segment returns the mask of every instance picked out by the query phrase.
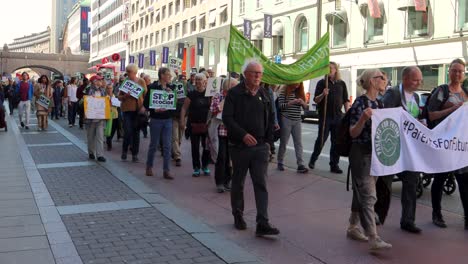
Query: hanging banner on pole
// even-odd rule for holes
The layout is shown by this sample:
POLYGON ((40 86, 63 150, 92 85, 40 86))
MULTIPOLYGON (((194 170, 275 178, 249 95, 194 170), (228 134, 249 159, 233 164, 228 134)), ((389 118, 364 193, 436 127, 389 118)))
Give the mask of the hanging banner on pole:
POLYGON ((178 43, 177 57, 180 59, 183 59, 184 47, 184 43, 178 43))
POLYGON ((162 56, 162 63, 168 63, 169 53, 169 48, 167 47, 163 47, 162 56))
POLYGON ((402 108, 376 109, 372 111, 372 148, 371 175, 378 176, 393 175, 403 171, 416 171, 428 173, 439 173, 458 170, 463 168, 468 167, 468 146, 468 124, 465 119, 468 114, 468 104, 466 103, 450 115, 438 125, 431 130, 414 118, 402 108))
POLYGON ((251 40, 251 34, 252 26, 252 22, 249 20, 244 19, 244 25, 243 23, 244 31, 244 36, 247 40, 251 40))
POLYGON ((251 42, 244 38, 240 32, 235 27, 231 26, 230 36, 230 40, 228 48, 228 71, 240 73, 242 65, 249 59, 256 59, 262 64, 264 71, 262 81, 269 84, 292 84, 315 78, 329 73, 329 50, 328 46, 329 38, 328 32, 305 54, 293 64, 276 64, 265 56, 251 42))
POLYGON ((266 14, 264 14, 264 38, 272 38, 272 15, 266 14))
POLYGON ((197 53, 199 56, 203 56, 204 43, 204 39, 200 37, 197 37, 197 53))
POLYGON ((138 67, 140 68, 144 68, 144 55, 143 53, 139 53, 138 58, 138 67))
POLYGON ((149 55, 149 60, 150 66, 155 66, 156 64, 156 51, 154 50, 150 50, 149 55))
POLYGON ((125 62, 126 64, 126 60, 125 58, 121 58, 120 63, 120 70, 121 72, 125 72, 126 68, 125 62))
POLYGON ((130 64, 134 64, 135 63, 134 60, 135 62, 135 57, 130 55, 129 58, 129 62, 130 64))

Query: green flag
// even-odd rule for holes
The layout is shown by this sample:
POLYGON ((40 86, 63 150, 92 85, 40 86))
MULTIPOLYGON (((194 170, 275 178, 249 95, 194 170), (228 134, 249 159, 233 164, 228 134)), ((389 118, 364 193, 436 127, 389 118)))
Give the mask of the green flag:
POLYGON ((247 59, 256 59, 263 65, 264 73, 262 81, 269 84, 292 84, 315 78, 329 73, 329 50, 328 46, 329 40, 329 34, 327 33, 305 54, 297 61, 291 65, 276 64, 269 59, 258 50, 251 42, 244 38, 241 32, 231 25, 230 34, 230 40, 228 48, 228 71, 241 73, 242 66, 247 59))

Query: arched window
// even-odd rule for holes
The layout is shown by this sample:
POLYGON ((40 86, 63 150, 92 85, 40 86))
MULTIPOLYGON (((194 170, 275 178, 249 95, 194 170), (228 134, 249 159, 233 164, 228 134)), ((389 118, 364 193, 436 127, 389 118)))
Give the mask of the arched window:
POLYGON ((299 22, 298 25, 296 33, 297 35, 297 51, 302 52, 304 52, 308 50, 308 26, 307 19, 304 17, 302 17, 299 22))

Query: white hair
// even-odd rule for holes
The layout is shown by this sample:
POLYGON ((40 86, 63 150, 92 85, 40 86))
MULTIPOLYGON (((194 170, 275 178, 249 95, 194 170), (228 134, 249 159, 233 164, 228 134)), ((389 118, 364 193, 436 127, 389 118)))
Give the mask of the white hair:
POLYGON ((249 58, 251 59, 247 59, 244 63, 241 69, 241 73, 245 76, 245 72, 249 66, 255 65, 259 65, 263 68, 262 64, 256 59, 254 58, 249 58))
POLYGON ((207 78, 207 76, 203 73, 199 73, 195 75, 195 78, 198 79, 206 80, 207 78))
POLYGON ((151 79, 150 75, 146 74, 144 74, 143 77, 143 79, 147 79, 147 78, 151 80, 151 79))

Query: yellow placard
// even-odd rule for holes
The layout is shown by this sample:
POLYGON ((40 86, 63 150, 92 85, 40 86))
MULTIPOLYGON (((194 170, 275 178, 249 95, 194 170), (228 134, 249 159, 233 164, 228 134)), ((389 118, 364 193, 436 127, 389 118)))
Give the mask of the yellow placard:
POLYGON ((84 96, 84 106, 85 118, 88 119, 110 119, 111 106, 110 105, 110 100, 109 96, 98 96, 94 97, 92 96, 84 96))

